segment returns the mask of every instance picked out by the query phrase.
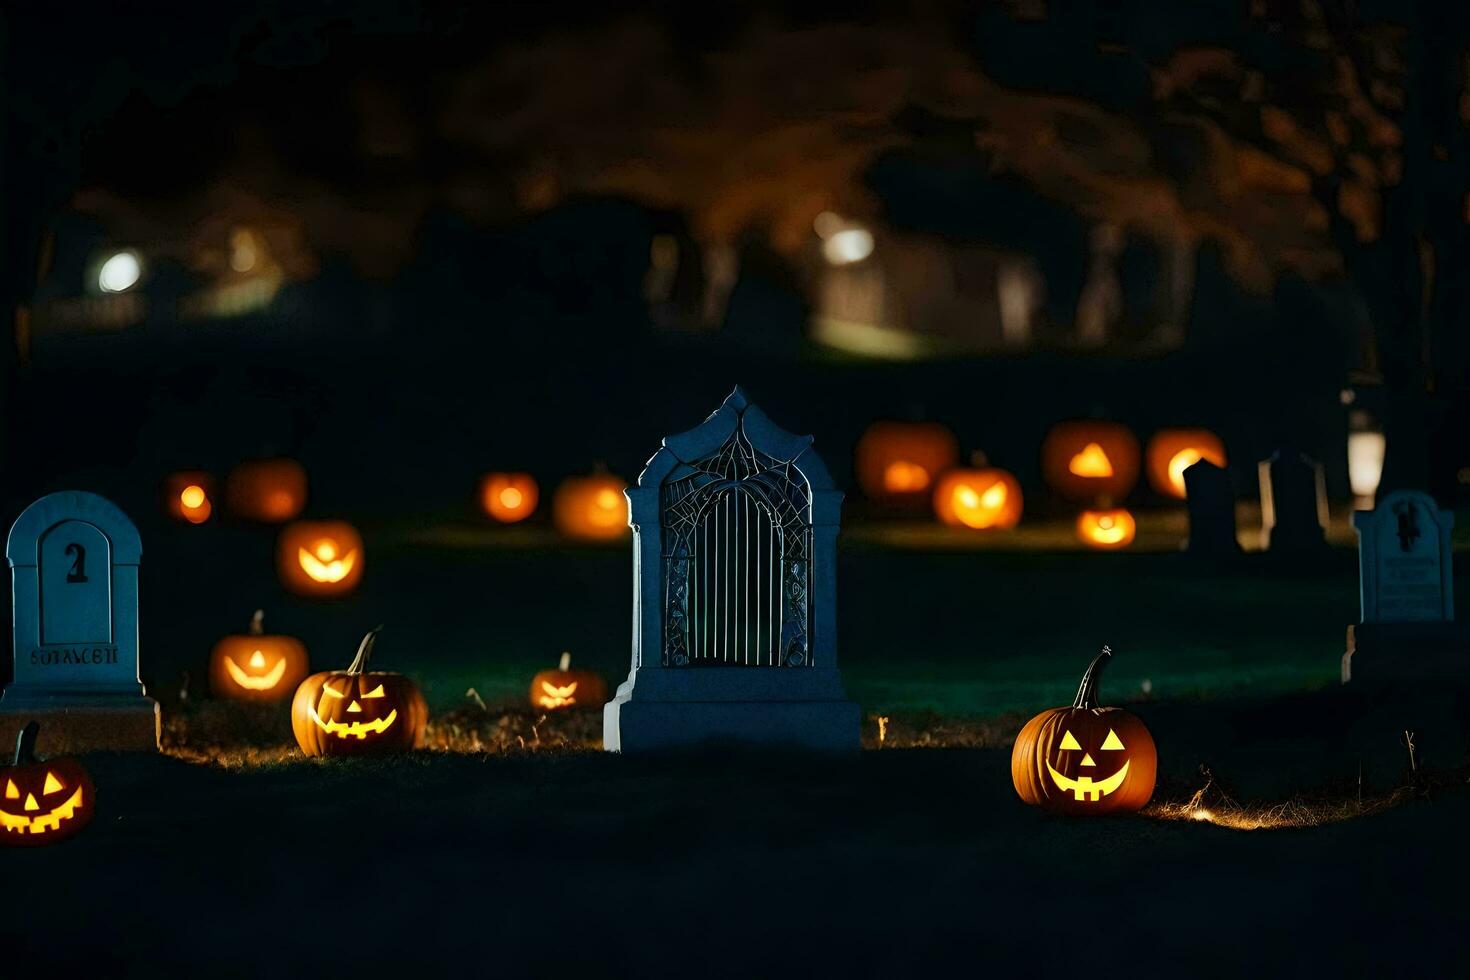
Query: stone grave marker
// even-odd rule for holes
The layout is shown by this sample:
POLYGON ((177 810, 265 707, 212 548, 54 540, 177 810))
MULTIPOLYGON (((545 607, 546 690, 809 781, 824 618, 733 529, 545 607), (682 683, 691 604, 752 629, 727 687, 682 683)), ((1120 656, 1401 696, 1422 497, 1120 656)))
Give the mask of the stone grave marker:
POLYGON ((1328 515, 1324 475, 1321 465, 1306 455, 1291 451, 1279 451, 1258 464, 1262 518, 1262 548, 1276 554, 1291 555, 1317 554, 1327 549, 1324 530, 1328 515))
POLYGON ((14 675, 0 696, 0 744, 8 744, 31 719, 41 722, 41 750, 46 754, 100 750, 158 750, 160 723, 158 703, 147 697, 138 670, 138 576, 142 545, 136 528, 116 506, 98 495, 67 490, 42 497, 23 511, 11 528, 5 552, 12 571, 14 675))
POLYGON ((1185 549, 1190 556, 1209 558, 1234 556, 1241 553, 1236 533, 1235 499, 1228 471, 1205 459, 1200 459, 1185 469, 1183 473, 1186 489, 1186 501, 1189 523, 1189 535, 1185 549))

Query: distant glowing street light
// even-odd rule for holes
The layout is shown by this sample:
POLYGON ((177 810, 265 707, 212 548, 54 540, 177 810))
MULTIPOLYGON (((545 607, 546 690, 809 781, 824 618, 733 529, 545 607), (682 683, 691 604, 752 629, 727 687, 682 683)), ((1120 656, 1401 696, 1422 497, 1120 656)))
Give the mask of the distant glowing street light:
POLYGON ((864 228, 850 227, 834 233, 823 242, 823 255, 830 264, 838 266, 860 262, 871 254, 874 248, 874 240, 872 234, 864 228))
POLYGON ((1355 499, 1355 505, 1361 509, 1371 509, 1381 480, 1386 448, 1386 436, 1374 424, 1367 412, 1355 411, 1349 415, 1349 431, 1347 439, 1347 450, 1350 487, 1355 499))
POLYGON ((127 291, 137 284, 141 276, 141 263, 137 253, 130 251, 123 251, 114 254, 107 258, 100 267, 98 275, 98 285, 103 293, 119 293, 127 291))

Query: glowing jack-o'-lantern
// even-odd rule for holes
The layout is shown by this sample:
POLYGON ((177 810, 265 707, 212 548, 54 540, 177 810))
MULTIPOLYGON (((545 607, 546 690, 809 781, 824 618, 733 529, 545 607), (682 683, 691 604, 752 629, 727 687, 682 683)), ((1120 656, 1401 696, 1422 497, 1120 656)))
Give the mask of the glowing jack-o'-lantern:
POLYGON ((489 516, 502 523, 516 523, 529 517, 535 512, 539 499, 539 491, 536 481, 528 473, 490 473, 482 479, 480 487, 480 498, 482 506, 489 516))
POLYGON ((1225 449, 1220 439, 1210 431, 1199 428, 1176 428, 1160 430, 1150 439, 1146 454, 1147 471, 1150 484, 1161 494, 1179 499, 1187 497, 1183 471, 1200 460, 1206 460, 1221 468, 1226 465, 1225 449))
POLYGON ((309 596, 332 596, 346 594, 356 587, 363 575, 364 549, 360 534, 349 524, 339 521, 304 522, 288 524, 279 535, 277 550, 277 563, 281 581, 290 591, 309 596))
POLYGON ((1034 717, 1023 727, 1014 744, 1011 765, 1014 788, 1025 803, 1068 814, 1098 814, 1141 809, 1151 798, 1156 779, 1157 753, 1151 734, 1139 719, 1122 709, 1098 705, 1098 681, 1113 652, 1106 646, 1087 668, 1072 707, 1049 709, 1034 717))
POLYGON ((307 500, 308 485, 306 471, 297 461, 287 458, 247 460, 232 470, 226 481, 226 501, 232 513, 244 519, 267 523, 281 523, 296 518, 303 510, 307 500))
POLYGON ((936 516, 946 525, 982 529, 1008 529, 1016 526, 1022 515, 1023 499, 1019 484, 1013 475, 1004 470, 992 468, 950 470, 941 477, 936 487, 933 499, 936 516))
POLYGON ((42 762, 35 757, 35 745, 40 725, 32 720, 19 734, 12 766, 0 768, 0 846, 38 846, 58 842, 76 834, 90 822, 95 812, 95 791, 86 770, 77 761, 67 758, 53 758, 42 762))
POLYGON ((196 471, 187 471, 171 474, 165 479, 163 489, 165 506, 169 514, 176 519, 195 525, 205 523, 212 515, 215 483, 208 473, 196 471))
POLYGON ((1064 496, 1072 500, 1122 499, 1137 481, 1140 458, 1139 442, 1126 427, 1118 423, 1096 420, 1075 420, 1056 424, 1045 438, 1042 448, 1042 470, 1047 483, 1064 496))
POLYGON ((422 746, 428 714, 427 705, 417 686, 403 674, 368 671, 367 667, 380 627, 364 636, 353 663, 344 671, 329 671, 311 675, 297 688, 292 704, 292 728, 301 749, 308 756, 380 754, 410 750, 422 746))
POLYGON ((276 702, 289 698, 308 671, 307 650, 298 639, 290 636, 265 634, 263 628, 263 610, 256 610, 247 634, 225 636, 215 646, 210 656, 209 675, 211 689, 217 697, 233 700, 256 702, 276 702))
POLYGON ((917 503, 926 499, 942 472, 955 466, 958 461, 958 444, 953 433, 939 423, 913 423, 886 421, 873 424, 862 435, 856 449, 856 476, 861 489, 871 499, 893 504, 917 503))
POLYGON ((1136 533, 1136 523, 1131 513, 1122 508, 1106 510, 1089 510, 1081 512, 1076 523, 1076 532, 1080 541, 1094 548, 1105 550, 1124 549, 1134 541, 1136 533))
POLYGON ((627 503, 623 493, 627 486, 619 477, 606 473, 595 473, 587 476, 567 478, 557 489, 553 502, 553 517, 558 530, 569 537, 589 541, 611 541, 620 540, 630 533, 627 503))
POLYGON ((601 676, 593 672, 584 670, 572 670, 570 666, 571 654, 563 652, 558 669, 540 671, 532 679, 530 691, 530 701, 533 707, 548 710, 577 707, 601 707, 607 700, 606 686, 601 676))

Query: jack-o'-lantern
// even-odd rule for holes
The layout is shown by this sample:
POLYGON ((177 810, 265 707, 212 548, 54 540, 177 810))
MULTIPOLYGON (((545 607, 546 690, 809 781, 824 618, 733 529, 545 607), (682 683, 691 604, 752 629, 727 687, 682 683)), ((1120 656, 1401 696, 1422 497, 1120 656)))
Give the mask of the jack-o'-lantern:
POLYGON ((951 431, 938 423, 913 423, 884 421, 875 423, 864 432, 856 447, 856 475, 860 487, 868 498, 891 504, 917 504, 929 498, 941 473, 958 463, 958 442, 951 431))
POLYGON ((263 628, 263 610, 256 610, 246 634, 224 636, 212 650, 209 666, 210 687, 215 696, 231 700, 254 702, 277 702, 290 697, 309 670, 305 646, 293 636, 265 634, 263 628))
POLYGON ((0 767, 0 846, 37 846, 55 843, 75 835, 91 821, 95 811, 95 792, 89 775, 79 762, 64 756, 41 761, 35 757, 35 746, 40 724, 32 720, 21 732, 18 738, 12 766, 0 767))
POLYGON ((563 652, 558 669, 540 671, 533 678, 530 690, 530 701, 533 707, 545 710, 579 707, 601 707, 607 700, 606 686, 602 678, 594 672, 583 670, 572 670, 570 666, 571 654, 563 652))
POLYGON ((1125 548, 1134 541, 1136 533, 1136 521, 1127 509, 1115 508, 1104 510, 1086 510, 1079 515, 1075 526, 1078 539, 1091 547, 1102 550, 1117 550, 1125 548))
POLYGON ((1223 468, 1226 464, 1226 456, 1223 444, 1215 434, 1202 428, 1174 428, 1161 430, 1150 439, 1146 453, 1147 472, 1150 484, 1161 494, 1179 499, 1187 497, 1183 471, 1201 459, 1223 468))
POLYGON ((628 508, 624 492, 626 485, 620 478, 608 473, 595 473, 586 476, 566 478, 558 488, 553 499, 553 516, 557 528, 568 537, 589 541, 619 541, 631 532, 628 523, 628 508))
POLYGON ((186 471, 171 474, 164 480, 163 491, 165 507, 170 515, 178 520, 197 525, 205 522, 212 516, 215 493, 215 482, 208 473, 197 471, 186 471))
POLYGON ((535 512, 539 499, 539 490, 536 481, 527 473, 512 472, 508 473, 490 473, 481 480, 480 497, 482 507, 489 516, 502 523, 516 523, 529 517, 535 512))
POLYGON ((1030 720, 1019 733, 1013 747, 1011 766, 1014 787, 1023 802, 1066 814, 1096 814, 1139 810, 1148 803, 1156 784, 1157 754, 1151 734, 1138 718, 1122 709, 1098 705, 1098 683, 1103 669, 1113 655, 1106 645, 1086 670, 1072 707, 1048 709, 1030 720))
POLYGON ((233 469, 226 479, 226 500, 231 512, 242 518, 263 523, 280 523, 294 519, 303 511, 307 500, 308 484, 306 471, 298 461, 287 458, 246 460, 233 469))
POLYGON ((1012 474, 1004 470, 993 468, 952 469, 939 478, 933 499, 936 516, 943 524, 976 529, 1007 529, 1015 527, 1021 518, 1023 501, 1020 485, 1012 474))
POLYGON ((287 525, 280 533, 277 549, 277 565, 282 584, 295 593, 308 596, 336 596, 351 592, 361 580, 365 560, 362 537, 352 525, 341 521, 303 521, 287 525))
POLYGON ((1058 423, 1047 434, 1042 447, 1042 471, 1048 484, 1065 498, 1081 501, 1102 499, 1119 500, 1127 495, 1137 481, 1140 459, 1139 443, 1131 431, 1119 423, 1097 420, 1076 420, 1058 423))
POLYGON ((381 626, 366 634, 351 665, 346 670, 314 673, 297 688, 292 704, 292 727, 299 746, 307 756, 383 754, 415 749, 423 745, 428 712, 426 703, 417 686, 407 677, 398 673, 368 671, 368 663, 381 626))

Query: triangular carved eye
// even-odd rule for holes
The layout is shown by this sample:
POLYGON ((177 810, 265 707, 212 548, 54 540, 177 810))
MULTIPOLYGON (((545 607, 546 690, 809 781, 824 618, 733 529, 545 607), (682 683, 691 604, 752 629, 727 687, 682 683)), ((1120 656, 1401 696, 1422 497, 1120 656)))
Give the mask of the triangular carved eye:
POLYGON ((18 799, 20 795, 18 788, 13 780, 7 780, 5 795, 5 799, 18 799))
POLYGON ((1080 750, 1081 746, 1069 730, 1065 732, 1060 748, 1064 750, 1080 750))
POLYGON ((1125 746, 1113 730, 1110 729, 1107 737, 1101 747, 1104 750, 1123 750, 1125 746))
POLYGON ((43 795, 49 795, 53 793, 61 791, 64 787, 60 780, 52 773, 48 771, 46 775, 43 791, 43 795))

